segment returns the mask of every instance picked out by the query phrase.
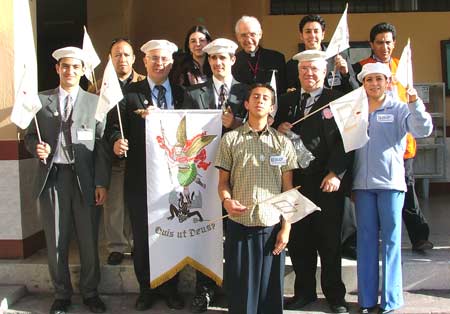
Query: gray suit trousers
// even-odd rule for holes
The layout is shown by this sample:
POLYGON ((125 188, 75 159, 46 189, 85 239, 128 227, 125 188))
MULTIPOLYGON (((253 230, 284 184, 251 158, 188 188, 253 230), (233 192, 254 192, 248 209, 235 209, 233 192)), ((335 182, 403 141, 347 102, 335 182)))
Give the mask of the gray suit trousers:
POLYGON ((76 175, 72 165, 54 165, 39 199, 42 223, 45 232, 48 254, 48 261, 50 274, 55 290, 55 299, 70 299, 73 293, 69 268, 69 248, 73 232, 75 229, 80 255, 80 291, 84 299, 97 295, 97 289, 100 279, 100 275, 98 251, 98 237, 100 210, 94 206, 87 206, 81 193, 76 175))

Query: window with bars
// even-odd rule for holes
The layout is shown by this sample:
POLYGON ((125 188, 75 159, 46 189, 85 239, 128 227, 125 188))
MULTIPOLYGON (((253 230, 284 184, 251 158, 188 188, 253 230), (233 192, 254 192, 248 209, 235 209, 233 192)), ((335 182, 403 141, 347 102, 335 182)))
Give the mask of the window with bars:
POLYGON ((347 2, 349 6, 348 13, 373 13, 396 12, 435 12, 450 11, 450 0, 353 0, 355 1, 347 0, 271 0, 270 5, 271 15, 278 15, 301 14, 317 14, 342 13, 347 2))

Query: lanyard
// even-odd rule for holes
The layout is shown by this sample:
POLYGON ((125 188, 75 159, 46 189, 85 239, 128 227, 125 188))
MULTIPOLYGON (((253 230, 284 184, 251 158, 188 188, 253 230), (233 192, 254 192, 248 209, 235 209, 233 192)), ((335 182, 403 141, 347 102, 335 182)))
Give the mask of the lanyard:
POLYGON ((252 65, 250 61, 249 59, 248 61, 248 65, 253 75, 253 80, 256 80, 256 76, 259 69, 260 50, 257 51, 258 55, 256 63, 254 67, 252 65))

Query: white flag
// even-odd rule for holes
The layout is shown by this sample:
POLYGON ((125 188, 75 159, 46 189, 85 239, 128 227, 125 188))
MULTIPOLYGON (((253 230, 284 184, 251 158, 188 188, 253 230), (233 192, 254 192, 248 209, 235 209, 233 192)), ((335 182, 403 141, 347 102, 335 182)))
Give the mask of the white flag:
POLYGON ((116 72, 112 63, 111 57, 109 57, 109 60, 105 69, 102 81, 99 98, 98 102, 95 116, 96 120, 100 121, 104 120, 107 114, 119 101, 123 99, 123 95, 116 72))
POLYGON ((272 75, 270 83, 270 86, 274 89, 275 95, 274 104, 272 112, 269 114, 274 118, 275 116, 278 108, 277 99, 277 90, 276 77, 275 73, 277 72, 276 70, 272 70, 272 75))
POLYGON ((321 209, 307 198, 300 193, 296 188, 284 192, 276 195, 260 203, 265 205, 264 209, 265 208, 269 209, 278 210, 285 220, 289 223, 294 223, 302 219, 313 212, 321 209))
POLYGON ((406 88, 408 86, 412 87, 413 85, 413 77, 412 62, 411 55, 410 40, 408 37, 408 41, 406 45, 403 50, 401 57, 398 64, 397 70, 395 75, 398 82, 406 88))
POLYGON ((368 122, 368 102, 366 93, 364 87, 361 87, 333 101, 329 104, 330 108, 340 132, 343 141, 345 152, 348 152, 360 148, 366 144, 369 138, 367 134, 368 122))
POLYGON ((42 107, 41 102, 37 94, 36 88, 33 84, 30 76, 30 72, 25 66, 24 72, 17 91, 13 108, 11 115, 11 121, 15 124, 22 129, 26 129, 36 114, 42 107))
POLYGON ((85 75, 88 80, 93 84, 94 84, 93 74, 94 70, 100 63, 101 62, 94 48, 91 40, 90 37, 87 32, 86 27, 84 27, 84 30, 83 45, 82 49, 85 55, 86 60, 85 64, 86 70, 85 75))
POLYGON ((346 7, 338 24, 326 51, 326 58, 328 59, 338 54, 346 49, 350 47, 349 42, 349 33, 347 19, 347 12, 348 4, 346 4, 346 7))

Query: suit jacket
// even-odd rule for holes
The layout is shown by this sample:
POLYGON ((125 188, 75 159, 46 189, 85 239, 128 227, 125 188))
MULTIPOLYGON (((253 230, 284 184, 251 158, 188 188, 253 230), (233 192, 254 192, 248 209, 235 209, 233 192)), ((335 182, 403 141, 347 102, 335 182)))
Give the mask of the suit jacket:
POLYGON ((272 50, 266 49, 260 46, 258 49, 259 57, 257 54, 256 58, 259 58, 257 74, 255 78, 249 66, 250 58, 251 58, 249 54, 242 50, 236 54, 236 61, 232 68, 233 77, 238 81, 250 85, 254 83, 270 83, 273 69, 277 70, 276 75, 277 93, 281 94, 286 92, 286 71, 285 58, 282 53, 272 50))
MULTIPOLYGON (((347 169, 351 168, 352 158, 352 153, 345 153, 341 137, 334 119, 327 114, 323 111, 330 111, 328 107, 313 115, 294 126, 292 131, 300 135, 305 146, 315 157, 307 169, 298 169, 294 171, 294 175, 298 173, 310 175, 326 175, 329 171, 333 171, 342 179, 347 169)), ((293 122, 298 119, 294 113, 299 110, 301 94, 300 89, 281 96, 278 100, 278 110, 275 118, 274 127, 276 127, 283 122, 293 122)), ((310 111, 311 112, 342 96, 340 92, 324 88, 322 94, 313 105, 310 111)))
MULTIPOLYGON (((128 141, 129 149, 127 153, 125 175, 125 198, 127 203, 141 207, 135 209, 147 208, 146 199, 147 186, 146 175, 146 148, 145 119, 135 113, 135 110, 144 109, 153 104, 149 81, 145 80, 130 84, 125 93, 124 98, 119 104, 124 134, 124 136, 128 141)), ((109 114, 107 128, 105 133, 105 137, 112 147, 117 139, 121 139, 120 127, 117 114, 109 114)), ((184 91, 181 86, 171 84, 171 88, 173 103, 175 109, 181 109, 183 101, 184 91)))
MULTIPOLYGON (((186 88, 182 108, 185 109, 216 109, 217 107, 215 96, 215 92, 214 83, 212 79, 208 79, 206 82, 190 87, 186 88)), ((249 86, 241 83, 233 79, 227 102, 227 106, 230 106, 235 117, 243 119, 245 118, 247 112, 244 105, 244 101, 247 99, 249 86)))
MULTIPOLYGON (((335 77, 335 81, 333 85, 333 89, 336 89, 344 93, 347 93, 359 87, 359 84, 356 78, 355 72, 351 64, 349 55, 347 51, 344 51, 339 54, 347 61, 348 67, 348 71, 349 71, 347 75, 343 75, 337 70, 335 77)), ((294 88, 299 90, 301 88, 299 79, 298 64, 297 60, 290 59, 287 63, 286 66, 287 88, 290 89, 294 88)), ((332 72, 334 71, 335 65, 334 57, 327 59, 327 72, 325 80, 325 87, 330 88, 330 82, 332 82, 332 72)), ((326 52, 326 46, 322 44, 322 50, 326 52)), ((300 52, 305 50, 302 44, 300 52)))
MULTIPOLYGON (((98 100, 98 96, 88 93, 80 87, 73 109, 71 117, 72 121, 71 130, 72 146, 74 158, 74 166, 80 189, 85 201, 88 206, 93 206, 95 202, 95 186, 107 187, 109 180, 109 174, 107 161, 108 157, 105 147, 101 140, 105 126, 104 122, 98 122, 95 118, 95 114, 98 100), (79 131, 89 131, 92 136, 89 138, 79 138, 79 131)), ((53 164, 54 154, 58 145, 61 126, 61 114, 59 114, 59 101, 58 97, 59 89, 57 88, 39 93, 39 97, 43 107, 36 115, 38 122, 42 140, 50 145, 51 149, 51 153, 47 159, 47 165, 40 161, 35 188, 35 198, 39 197, 46 183, 53 164)), ((36 146, 39 142, 35 124, 32 122, 26 131, 25 142, 28 151, 36 157, 36 146)))

